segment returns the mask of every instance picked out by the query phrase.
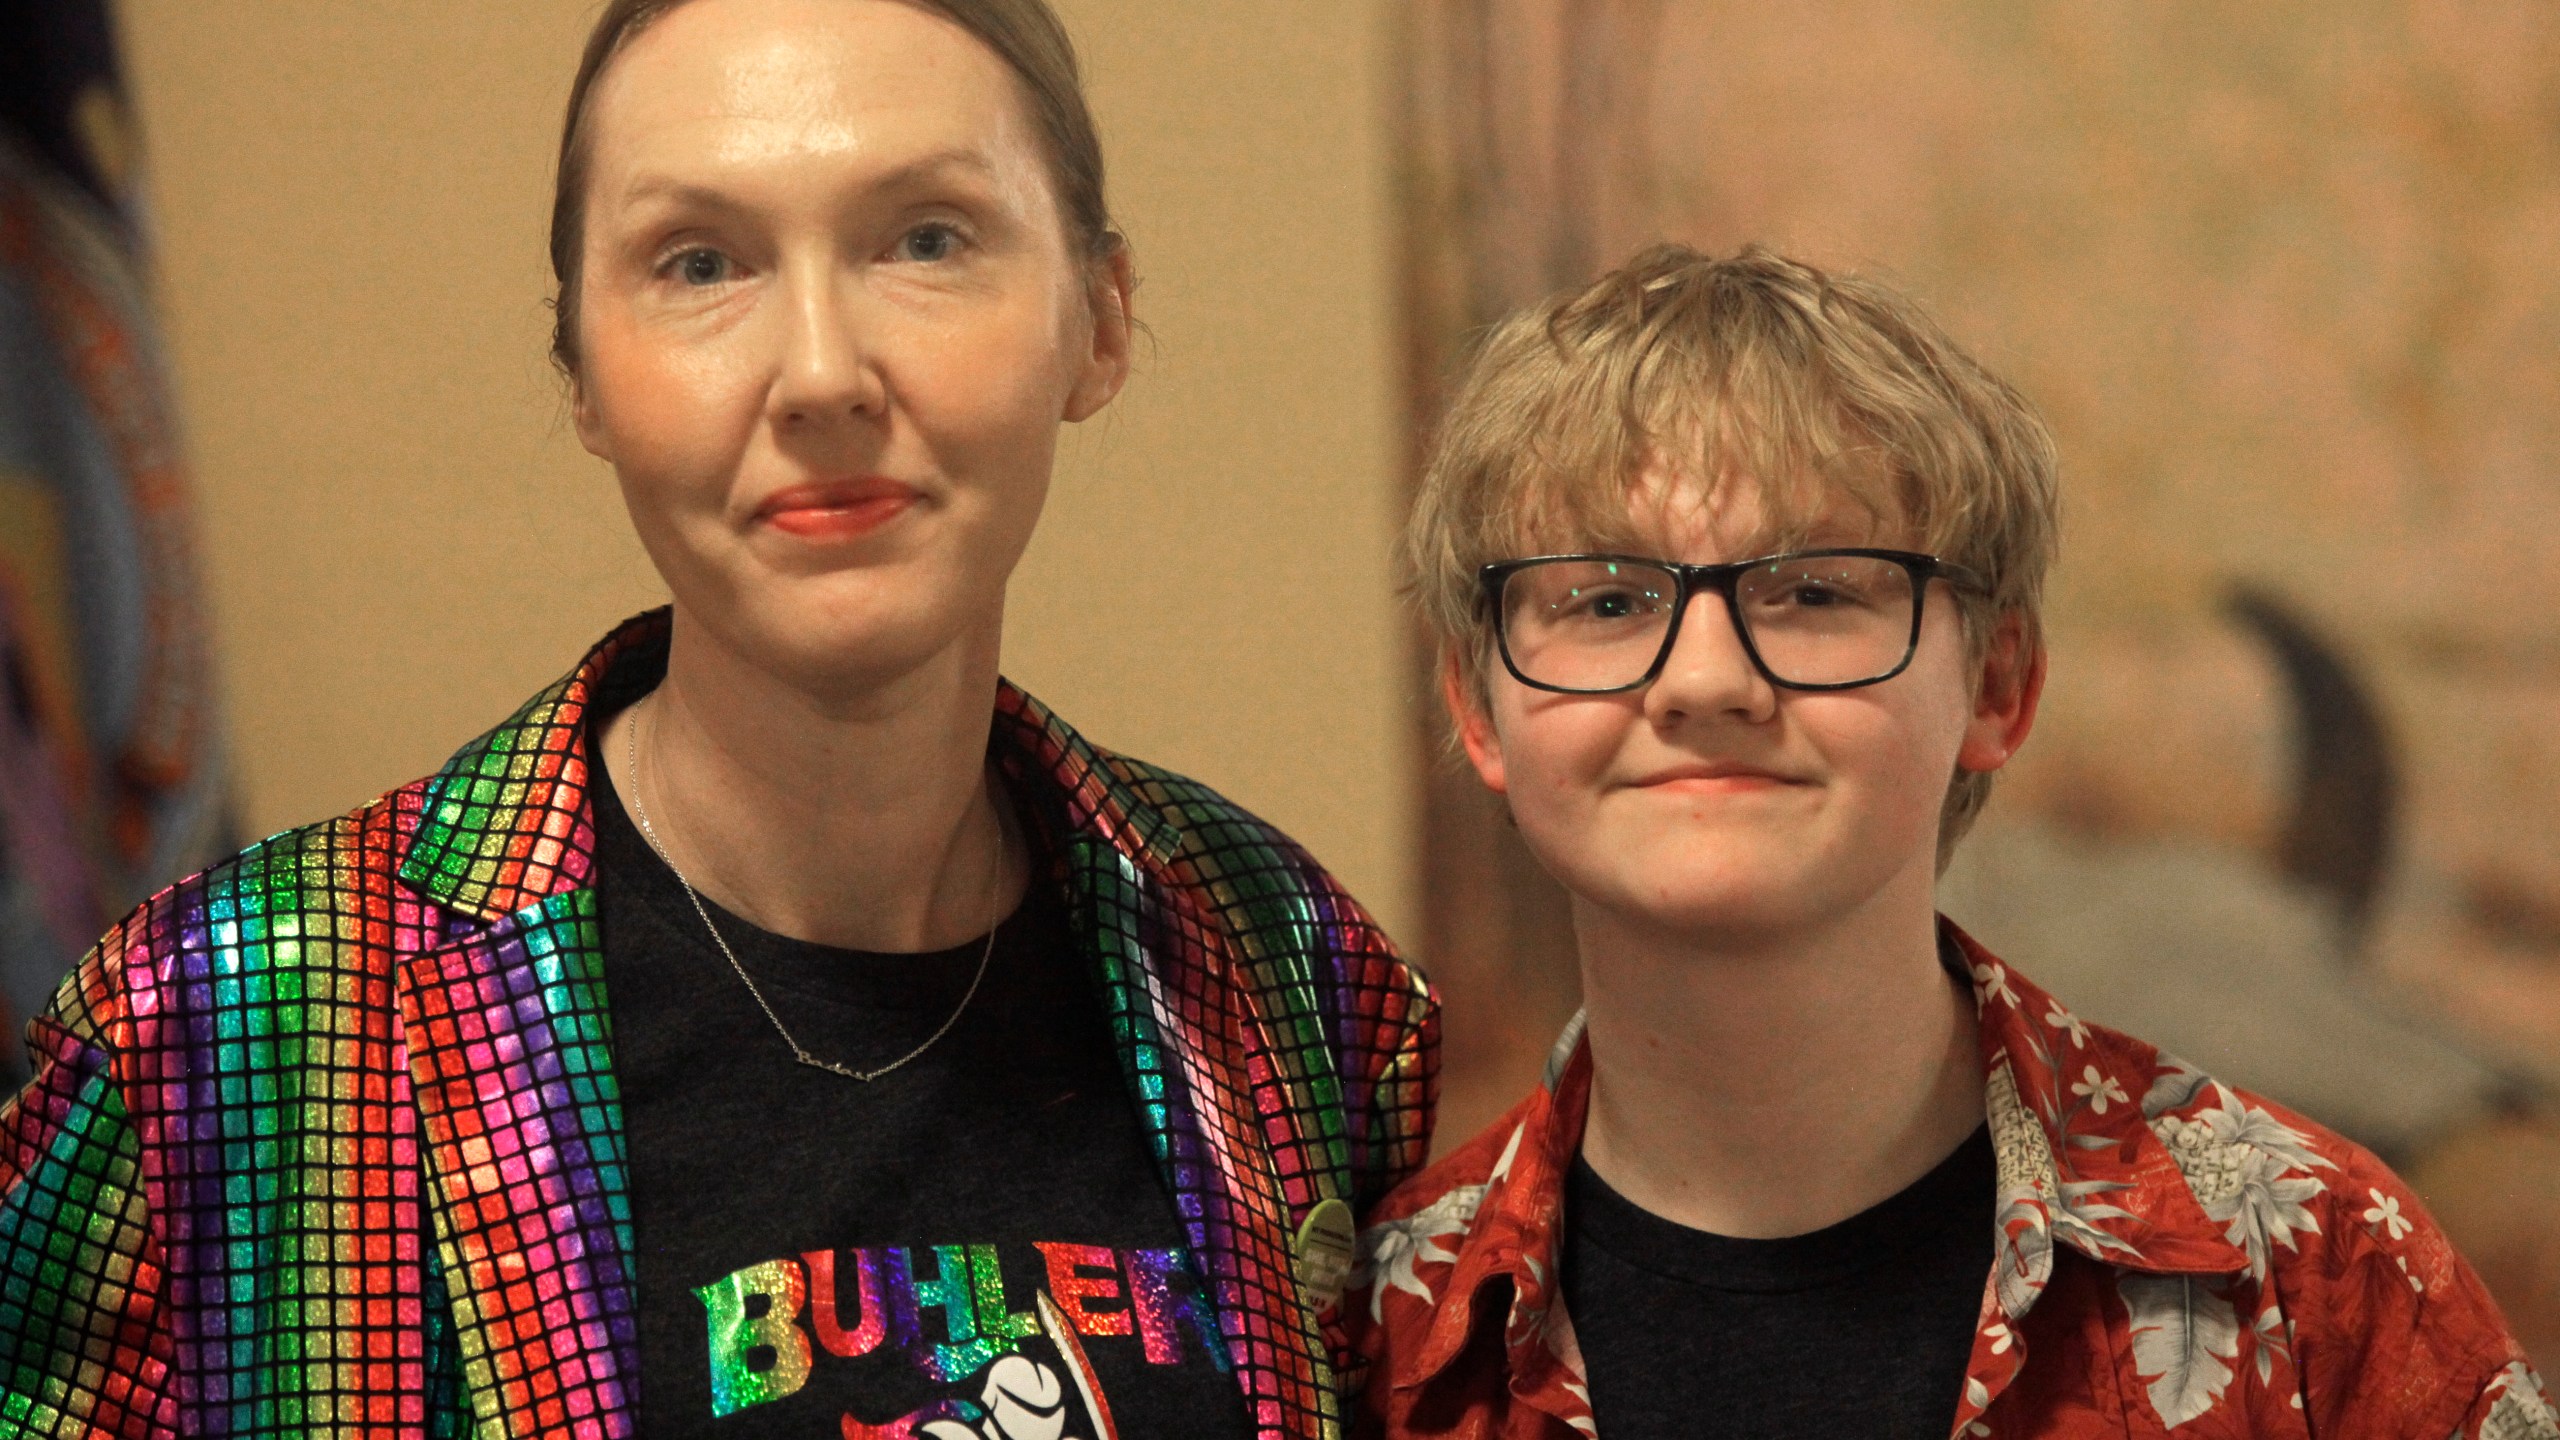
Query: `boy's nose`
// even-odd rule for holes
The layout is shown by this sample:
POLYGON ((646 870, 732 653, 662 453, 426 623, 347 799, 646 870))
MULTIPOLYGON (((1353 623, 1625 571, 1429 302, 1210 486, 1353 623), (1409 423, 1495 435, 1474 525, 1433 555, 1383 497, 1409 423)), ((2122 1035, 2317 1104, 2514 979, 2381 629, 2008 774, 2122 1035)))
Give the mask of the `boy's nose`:
POLYGON ((1646 712, 1658 723, 1684 716, 1730 713, 1763 720, 1775 709, 1775 689, 1754 664, 1740 634, 1736 620, 1721 595, 1709 592, 1692 595, 1661 671, 1646 693, 1646 712))

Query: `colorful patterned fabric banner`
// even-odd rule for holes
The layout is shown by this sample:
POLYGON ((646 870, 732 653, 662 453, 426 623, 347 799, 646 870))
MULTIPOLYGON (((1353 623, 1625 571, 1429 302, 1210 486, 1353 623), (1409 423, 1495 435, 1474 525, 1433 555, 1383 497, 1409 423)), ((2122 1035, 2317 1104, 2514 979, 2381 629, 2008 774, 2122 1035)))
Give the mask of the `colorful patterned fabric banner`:
POLYGON ((19 1029, 109 922, 153 890, 230 849, 184 465, 150 311, 129 115, 118 78, 112 26, 102 0, 0 0, 0 1080, 13 1085, 25 1072, 19 1029))

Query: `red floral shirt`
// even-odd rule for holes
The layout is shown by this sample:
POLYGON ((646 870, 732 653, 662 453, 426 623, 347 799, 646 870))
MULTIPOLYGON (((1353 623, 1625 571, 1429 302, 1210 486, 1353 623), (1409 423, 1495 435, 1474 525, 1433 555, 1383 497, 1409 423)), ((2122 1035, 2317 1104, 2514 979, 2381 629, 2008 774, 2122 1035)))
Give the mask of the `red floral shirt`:
MULTIPOLYGON (((2141 1042, 2081 1021, 1949 925, 1974 988, 1999 1191, 1978 1333, 1950 1424, 1951 1437, 2264 1436, 2419 1440, 2560 1438, 2560 1418, 2491 1300, 2402 1181, 2367 1151, 2276 1105, 2222 1084, 2141 1042)), ((1346 1341, 1368 1369, 1358 1433, 1483 1439, 1598 1435, 1558 1275, 1563 1179, 1580 1145, 1589 1090, 1588 1048, 1570 1035, 1547 1083, 1491 1128, 1392 1194, 1362 1233, 1360 1270, 1339 1311, 1346 1341)))

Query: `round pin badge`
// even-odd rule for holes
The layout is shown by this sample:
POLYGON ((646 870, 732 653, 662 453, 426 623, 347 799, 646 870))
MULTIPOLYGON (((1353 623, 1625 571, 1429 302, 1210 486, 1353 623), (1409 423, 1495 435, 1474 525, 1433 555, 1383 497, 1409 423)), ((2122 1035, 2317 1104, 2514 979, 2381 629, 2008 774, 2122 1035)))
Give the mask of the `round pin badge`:
POLYGON ((1310 1308, 1322 1310, 1338 1301, 1350 1279, 1355 1251, 1356 1233, 1352 1209, 1340 1198, 1327 1198, 1312 1208, 1299 1228, 1293 1248, 1294 1274, 1310 1308))

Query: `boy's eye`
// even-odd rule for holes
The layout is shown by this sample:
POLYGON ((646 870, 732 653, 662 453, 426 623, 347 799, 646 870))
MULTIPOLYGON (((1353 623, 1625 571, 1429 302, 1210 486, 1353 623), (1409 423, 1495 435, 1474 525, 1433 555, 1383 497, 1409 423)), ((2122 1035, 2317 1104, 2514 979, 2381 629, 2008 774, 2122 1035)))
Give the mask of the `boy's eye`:
POLYGON ((918 263, 936 263, 950 258, 962 246, 962 237, 954 226, 940 222, 918 226, 902 235, 893 252, 898 260, 918 263))
POLYGON ((1586 618, 1596 620, 1621 620, 1646 617, 1657 613, 1662 607, 1661 597, 1641 589, 1621 586, 1617 587, 1579 587, 1567 592, 1553 607, 1558 616, 1586 618))
POLYGON ((1819 575, 1795 575, 1764 587, 1752 586, 1744 597, 1755 613, 1771 616, 1821 611, 1836 612, 1873 609, 1880 602, 1875 585, 1856 575, 1840 573, 1819 575))

